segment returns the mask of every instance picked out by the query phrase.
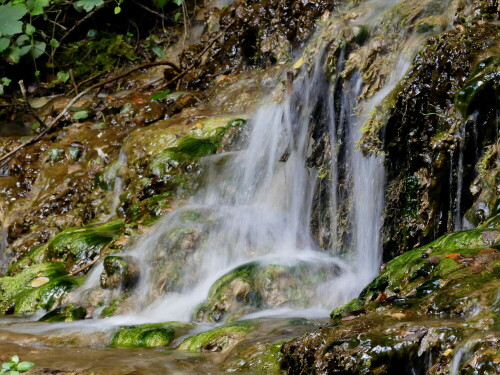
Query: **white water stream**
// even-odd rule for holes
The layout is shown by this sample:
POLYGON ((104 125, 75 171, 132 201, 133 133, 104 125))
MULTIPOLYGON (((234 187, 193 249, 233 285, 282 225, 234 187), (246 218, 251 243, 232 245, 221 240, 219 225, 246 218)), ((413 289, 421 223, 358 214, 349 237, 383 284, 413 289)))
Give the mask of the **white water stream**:
MULTIPOLYGON (((357 148, 362 126, 368 115, 390 92, 407 70, 419 44, 409 35, 396 57, 391 76, 387 78, 383 87, 369 101, 358 101, 363 82, 356 72, 347 80, 328 81, 324 73, 324 60, 321 53, 312 69, 304 68, 281 103, 263 103, 249 124, 251 132, 246 149, 238 153, 221 154, 206 158, 205 186, 191 198, 188 204, 163 217, 148 234, 138 239, 127 255, 135 257, 140 265, 142 278, 134 296, 135 312, 88 324, 117 325, 178 320, 191 321, 196 307, 205 300, 213 283, 236 267, 252 262, 288 267, 299 264, 314 272, 324 272, 325 267, 330 269, 323 282, 307 292, 313 296, 307 306, 282 303, 273 307, 274 311, 258 312, 250 316, 271 316, 276 313, 312 317, 328 314, 331 310, 355 297, 377 274, 381 261, 380 231, 384 201, 385 175, 382 156, 365 156, 357 148), (331 230, 333 241, 331 251, 324 251, 317 246, 309 230, 317 171, 306 166, 313 142, 309 130, 319 99, 328 103, 322 114, 329 126, 332 159, 331 182, 331 230), (338 175, 338 147, 344 142, 346 149, 344 160, 350 188, 347 193, 351 209, 349 217, 352 239, 340 256, 336 217, 340 204, 337 192, 346 186, 340 186, 338 175), (193 246, 188 246, 177 273, 176 285, 163 291, 152 285, 158 278, 159 268, 168 265, 169 252, 177 240, 172 233, 186 229, 192 232, 193 246), (339 105, 333 106, 333 93, 340 84, 342 93, 339 105), (338 122, 344 124, 345 133, 339 131, 338 122), (220 166, 222 158, 228 159, 220 166)), ((366 3, 366 14, 351 22, 351 26, 374 22, 380 12, 396 2, 371 1, 366 3)), ((77 298, 83 297, 98 285, 102 266, 97 264, 77 298)), ((167 269, 165 284, 173 269, 167 269)), ((304 289, 311 285, 303 280, 304 289)), ((173 257, 172 262, 181 262, 173 257)), ((339 65, 344 63, 342 56, 339 65)))

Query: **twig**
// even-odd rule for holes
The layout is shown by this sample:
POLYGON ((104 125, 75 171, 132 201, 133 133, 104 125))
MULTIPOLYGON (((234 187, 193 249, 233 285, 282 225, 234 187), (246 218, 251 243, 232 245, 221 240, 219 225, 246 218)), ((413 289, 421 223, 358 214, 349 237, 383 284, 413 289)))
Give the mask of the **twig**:
POLYGON ((74 78, 74 74, 72 68, 70 68, 69 71, 71 82, 73 86, 73 89, 76 94, 78 94, 78 86, 77 86, 74 78))
POLYGON ((53 119, 51 123, 47 125, 43 131, 37 136, 28 140, 20 145, 1 157, 0 158, 0 165, 4 164, 7 159, 21 149, 28 145, 36 142, 49 132, 75 103, 83 96, 95 89, 115 81, 124 77, 135 71, 146 67, 158 65, 167 65, 179 70, 179 68, 173 63, 163 60, 146 63, 132 68, 122 73, 95 84, 82 91, 74 97, 58 115, 53 119))
POLYGON ((168 21, 169 19, 168 17, 163 14, 160 13, 134 0, 132 2, 138 6, 153 14, 158 16, 168 21))
POLYGON ((20 87, 22 95, 25 101, 29 111, 42 127, 46 128, 47 126, 43 120, 35 113, 27 97, 26 90, 23 80, 20 80, 18 83, 20 87))
POLYGON ((74 276, 83 271, 96 264, 109 249, 109 245, 103 248, 103 249, 95 259, 89 263, 73 271, 66 276, 70 276, 68 277, 74 276))
POLYGON ((183 2, 182 0, 182 10, 183 18, 184 30, 184 34, 182 42, 182 49, 186 48, 185 47, 185 43, 189 32, 188 27, 189 27, 187 19, 187 7, 184 0, 183 2))

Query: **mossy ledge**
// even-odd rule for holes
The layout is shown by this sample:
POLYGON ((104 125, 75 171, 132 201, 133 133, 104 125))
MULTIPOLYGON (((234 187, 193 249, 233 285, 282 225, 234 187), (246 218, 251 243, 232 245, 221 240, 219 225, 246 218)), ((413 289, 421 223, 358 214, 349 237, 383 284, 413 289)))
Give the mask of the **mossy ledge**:
POLYGON ((478 359, 487 352, 491 358, 484 361, 485 374, 498 372, 499 356, 489 349, 498 342, 498 291, 500 287, 500 228, 486 230, 478 229, 458 232, 444 236, 423 247, 407 252, 388 263, 381 274, 361 292, 358 298, 332 311, 330 325, 285 344, 282 349, 284 356, 283 366, 290 374, 329 373, 357 374, 372 373, 411 373, 415 371, 425 371, 429 374, 440 374, 449 373, 454 356, 471 340, 480 339, 471 352, 456 360, 461 371, 469 372, 471 360, 478 359))

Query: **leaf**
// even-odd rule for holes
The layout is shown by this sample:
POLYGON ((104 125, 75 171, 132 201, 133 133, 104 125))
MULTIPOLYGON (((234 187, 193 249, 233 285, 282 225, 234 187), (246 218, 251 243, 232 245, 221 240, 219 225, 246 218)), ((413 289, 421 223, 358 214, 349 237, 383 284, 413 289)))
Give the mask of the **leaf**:
POLYGON ((20 372, 25 372, 31 369, 31 368, 35 366, 35 364, 31 362, 27 361, 22 361, 24 362, 19 363, 17 367, 17 370, 20 372))
MULTIPOLYGON (((4 88, 2 84, 0 84, 0 96, 4 95, 4 88)), ((0 371, 0 375, 2 374, 0 371)))
POLYGON ((173 0, 174 4, 175 4, 179 6, 181 6, 184 1, 185 0, 173 0))
POLYGON ((177 12, 174 16, 174 21, 177 22, 182 15, 182 14, 181 12, 177 12))
POLYGON ((16 39, 15 44, 20 47, 27 44, 28 43, 30 43, 30 38, 29 36, 25 34, 22 34, 16 39))
POLYGON ((158 8, 163 8, 168 2, 168 0, 154 0, 154 5, 158 8))
POLYGON ((13 370, 11 370, 9 374, 12 375, 19 375, 21 374, 17 371, 13 370))
POLYGON ((88 111, 84 110, 76 112, 73 116, 73 120, 78 121, 76 120, 86 119, 89 115, 88 111))
POLYGON ((50 44, 51 46, 55 48, 59 47, 60 44, 59 43, 56 39, 51 39, 50 44))
POLYGON ((50 2, 50 0, 27 0, 26 4, 28 8, 30 15, 34 16, 43 14, 44 12, 44 8, 48 6, 50 2))
POLYGON ((57 79, 62 82, 64 83, 67 82, 70 76, 70 74, 68 72, 60 71, 57 74, 57 79))
POLYGON ((126 104, 121 108, 119 113, 122 114, 129 111, 131 107, 131 103, 128 103, 126 104))
POLYGON ((2 366, 3 369, 10 370, 11 368, 11 363, 3 363, 2 366))
POLYGON ((2 85, 7 86, 9 86, 10 82, 11 84, 11 79, 10 79, 7 77, 2 77, 1 81, 2 85))
POLYGON ((25 6, 21 4, 11 5, 0 5, 0 36, 5 35, 10 36, 22 32, 22 28, 23 22, 19 21, 28 11, 25 6))
POLYGON ((80 0, 75 3, 74 4, 75 9, 78 10, 84 9, 87 13, 91 11, 96 7, 98 7, 104 4, 104 0, 80 0))
POLYGON ((151 95, 150 100, 159 100, 164 98, 169 94, 171 93, 171 90, 168 90, 167 88, 167 90, 160 92, 155 93, 151 95))
POLYGON ((36 40, 33 44, 32 49, 32 54, 35 59, 39 57, 45 52, 46 48, 46 43, 37 41, 36 40))
POLYGON ((36 30, 36 28, 32 25, 28 23, 26 24, 25 25, 25 34, 30 36, 33 35, 36 30))
POLYGON ((19 356, 15 355, 11 357, 11 361, 17 364, 18 362, 19 364, 19 356))
POLYGON ((161 58, 165 58, 166 56, 166 54, 162 48, 158 46, 152 46, 151 49, 157 56, 161 58))
POLYGON ((462 256, 458 253, 449 253, 451 254, 446 254, 445 257, 446 258, 454 259, 458 257, 460 257, 462 256))
POLYGON ((97 30, 93 29, 89 29, 91 30, 88 30, 87 35, 88 38, 94 38, 97 34, 98 33, 97 30))
POLYGON ((10 40, 6 38, 0 38, 0 52, 2 52, 7 49, 10 43, 10 40))
POLYGON ((117 6, 114 8, 114 14, 116 15, 120 13, 121 11, 121 7, 117 6))
POLYGON ((36 130, 40 127, 40 123, 36 122, 38 123, 34 123, 31 127, 32 130, 36 130))

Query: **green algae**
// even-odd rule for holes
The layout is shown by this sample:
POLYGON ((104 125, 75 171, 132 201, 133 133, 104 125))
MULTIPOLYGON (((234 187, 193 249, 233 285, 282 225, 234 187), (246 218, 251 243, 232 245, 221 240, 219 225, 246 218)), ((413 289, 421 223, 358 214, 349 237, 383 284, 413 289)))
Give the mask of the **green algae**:
POLYGON ((465 83, 455 95, 455 106, 460 112, 462 116, 466 117, 476 110, 481 99, 485 95, 495 95, 498 97, 500 94, 499 90, 500 72, 500 57, 496 56, 492 56, 481 61, 472 72, 465 83))
POLYGON ((476 230, 462 231, 444 236, 423 247, 409 251, 395 258, 386 265, 383 273, 362 290, 358 298, 332 311, 331 316, 333 320, 337 321, 360 310, 371 309, 386 305, 403 306, 414 310, 423 309, 425 314, 446 314, 454 316, 467 314, 475 305, 480 304, 485 315, 492 307, 491 296, 500 285, 497 276, 500 272, 500 251, 496 250, 500 241, 500 231, 494 230, 474 229, 476 230))
POLYGON ((173 339, 192 327, 192 325, 188 323, 178 322, 167 322, 165 323, 155 323, 145 324, 138 326, 128 326, 122 327, 114 334, 110 344, 113 346, 124 347, 145 347, 147 348, 169 346, 173 339))
POLYGON ((46 322, 62 322, 75 321, 85 319, 86 315, 86 309, 80 306, 76 306, 72 304, 70 304, 57 308, 51 311, 40 318, 39 321, 46 322))
POLYGON ((78 286, 82 283, 83 278, 71 277, 66 276, 64 264, 57 262, 43 263, 34 265, 13 276, 7 276, 0 279, 0 311, 5 312, 23 313, 32 312, 41 309, 49 310, 58 305, 69 291, 78 286))
POLYGON ((177 349, 182 350, 199 352, 200 351, 224 351, 228 349, 238 340, 245 336, 256 328, 256 323, 249 321, 245 321, 243 322, 238 322, 229 324, 201 333, 188 338, 181 343, 177 349))
POLYGON ((108 245, 120 235, 124 228, 124 224, 123 220, 115 220, 102 225, 92 224, 80 227, 75 227, 64 230, 47 243, 33 249, 29 252, 19 261, 9 268, 9 274, 14 274, 34 264, 42 262, 58 260, 65 263, 68 268, 80 262, 87 262, 96 256, 108 245))

